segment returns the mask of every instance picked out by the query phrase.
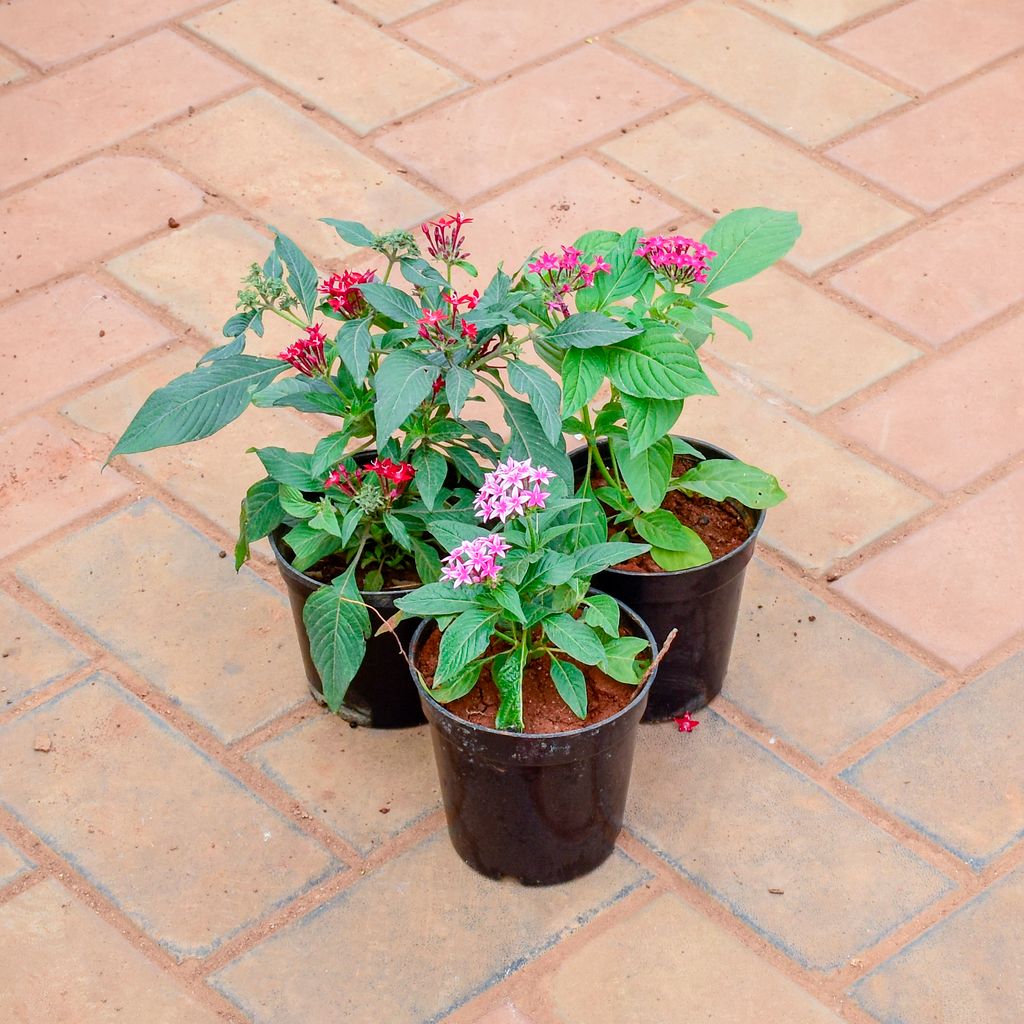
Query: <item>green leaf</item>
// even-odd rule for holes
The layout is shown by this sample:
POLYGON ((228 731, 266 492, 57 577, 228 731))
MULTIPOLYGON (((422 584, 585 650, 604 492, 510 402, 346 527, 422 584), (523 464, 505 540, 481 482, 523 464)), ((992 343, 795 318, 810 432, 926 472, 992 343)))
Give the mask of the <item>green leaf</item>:
POLYGON ((411 297, 401 290, 382 283, 368 283, 357 286, 364 297, 374 309, 391 319, 403 324, 413 324, 422 315, 422 311, 411 297))
POLYGON ((717 501, 732 498, 751 508, 769 508, 781 502, 787 496, 775 476, 740 461, 729 459, 708 459, 697 464, 672 483, 689 491, 700 494, 717 501))
POLYGON ((251 404, 259 408, 280 407, 288 406, 307 412, 324 412, 341 416, 345 411, 345 402, 324 381, 297 375, 277 380, 251 394, 251 404))
POLYGON ((244 334, 239 334, 229 343, 217 346, 207 351, 196 363, 197 366, 230 356, 239 354, 243 352, 245 347, 245 338, 244 334))
POLYGON ((583 234, 573 243, 573 247, 580 250, 588 261, 597 253, 606 257, 621 237, 620 233, 601 229, 594 229, 583 234))
POLYGON ((577 497, 584 499, 583 503, 568 511, 565 518, 574 528, 569 542, 570 550, 574 550, 584 546, 596 544, 606 540, 608 533, 607 519, 600 503, 595 496, 589 480, 584 480, 577 492, 577 497))
POLYGON ((343 322, 336 336, 336 345, 338 354, 347 370, 358 383, 367 376, 372 340, 369 329, 370 317, 343 322))
POLYGON ((679 399, 699 394, 714 395, 716 391, 701 366, 696 353, 690 344, 679 340, 671 328, 660 327, 648 329, 642 336, 613 344, 605 349, 609 377, 622 392, 641 398, 679 399))
POLYGON ((235 339, 245 333, 253 322, 261 317, 262 311, 258 309, 237 312, 227 320, 222 329, 222 333, 224 337, 235 339))
POLYGON ((377 236, 364 225, 358 222, 331 218, 321 218, 322 222, 334 228, 341 238, 349 244, 361 248, 370 247, 375 241, 377 236))
POLYGON ((525 623, 526 619, 518 593, 511 584, 506 581, 490 591, 490 595, 503 609, 509 613, 516 622, 525 623))
POLYGON ((310 470, 311 476, 316 479, 322 478, 330 470, 337 466, 344 456, 351 437, 346 431, 338 431, 320 439, 317 443, 312 456, 310 470))
POLYGON ((284 521, 285 515, 279 500, 279 484, 268 478, 257 482, 250 486, 242 503, 244 508, 246 523, 246 535, 249 542, 254 542, 269 534, 284 521))
POLYGON ((439 493, 444 485, 448 470, 447 460, 440 453, 424 447, 419 447, 412 453, 411 462, 416 472, 415 482, 420 495, 428 510, 433 510, 439 493))
MULTIPOLYGON (((681 523, 672 513, 664 509, 657 509, 633 520, 632 524, 637 533, 652 545, 652 558, 655 550, 661 553, 672 553, 668 559, 672 564, 673 569, 686 568, 707 563, 713 559, 705 543, 695 531, 681 523)), ((663 564, 661 568, 670 568, 663 564)))
POLYGON ((648 262, 634 253, 640 233, 639 229, 634 228, 622 235, 616 244, 606 255, 611 268, 610 273, 598 273, 591 288, 577 292, 577 308, 598 310, 606 308, 617 300, 630 297, 637 293, 653 273, 648 262))
POLYGON ((308 520, 313 518, 317 513, 319 509, 318 503, 308 502, 297 488, 288 485, 280 484, 278 490, 278 499, 281 507, 287 515, 300 520, 308 520))
POLYGON ((309 525, 313 528, 323 531, 340 540, 342 536, 341 525, 338 520, 338 514, 332 503, 324 497, 318 505, 316 514, 309 521, 309 525))
POLYGON ((495 728, 522 731, 524 727, 523 710, 522 681, 526 657, 526 646, 519 646, 502 659, 496 659, 492 667, 492 677, 500 696, 500 702, 495 721, 495 728))
POLYGON ((757 207, 737 210, 723 217, 704 234, 702 242, 716 252, 709 269, 706 282, 693 287, 691 295, 695 297, 709 294, 729 285, 748 279, 770 266, 789 252, 800 235, 801 229, 796 213, 757 207))
POLYGON ((587 689, 585 676, 580 668, 576 665, 551 656, 551 677, 557 691, 571 711, 580 719, 585 720, 587 713, 587 689))
POLYGON ((406 526, 396 514, 390 511, 385 510, 382 517, 384 525, 398 545, 407 551, 412 552, 412 544, 410 535, 406 526))
POLYGON ((435 582, 440 578, 441 570, 441 562, 438 553, 432 546, 416 536, 411 536, 414 560, 418 577, 424 584, 435 582))
POLYGON ((656 442, 666 437, 682 413, 683 407, 683 399, 638 398, 622 392, 620 398, 628 429, 627 433, 631 455, 638 456, 656 442))
POLYGON ((312 319, 317 303, 319 278, 313 265, 294 242, 275 228, 271 227, 275 234, 275 249, 281 261, 288 271, 288 284, 299 300, 308 318, 312 319))
POLYGON ((279 257, 275 249, 271 249, 263 265, 262 271, 267 277, 272 279, 281 280, 283 275, 283 268, 279 257))
POLYGON ((437 288, 448 289, 447 280, 433 267, 422 258, 414 257, 403 257, 400 261, 400 270, 404 279, 415 287, 428 288, 437 288))
POLYGON ((434 700, 443 704, 452 702, 467 694, 476 686, 482 667, 481 662, 475 662, 467 667, 456 679, 447 685, 429 691, 434 700))
POLYGON ((365 642, 370 633, 370 619, 355 583, 355 565, 344 574, 335 579, 330 586, 319 587, 306 601, 303 613, 303 621, 309 638, 312 657, 322 682, 324 698, 329 708, 335 712, 340 708, 350 684, 361 664, 365 653, 365 642))
POLYGON ((475 607, 459 614, 442 636, 434 682, 440 686, 450 682, 458 676, 466 666, 483 654, 489 643, 498 616, 496 612, 488 612, 475 607))
POLYGON ((631 453, 627 439, 612 435, 610 442, 612 453, 622 478, 634 501, 645 512, 659 508, 666 495, 671 478, 673 463, 673 453, 671 440, 664 436, 636 457, 631 453))
POLYGON ((427 530, 446 550, 451 551, 463 542, 489 535, 490 531, 476 524, 455 519, 427 519, 425 525, 427 530))
POLYGON ((424 585, 395 601, 396 606, 410 616, 423 617, 436 617, 448 615, 456 615, 468 610, 480 608, 474 590, 455 589, 451 582, 442 581, 424 585))
POLYGON ((357 505, 353 505, 345 514, 342 519, 341 528, 341 539, 343 544, 347 544, 364 518, 364 511, 357 505))
POLYGON ((291 564, 298 572, 303 572, 340 548, 341 544, 338 538, 322 530, 316 529, 306 523, 300 523, 289 530, 285 535, 285 541, 295 554, 291 564))
POLYGON ((576 574, 576 561, 574 557, 568 554, 553 550, 545 550, 536 564, 536 578, 549 586, 557 586, 567 582, 576 574))
POLYGON ((577 574, 584 576, 589 576, 641 554, 646 553, 649 545, 618 541, 611 541, 592 545, 576 553, 577 574))
POLYGON ((322 481, 312 474, 312 455, 305 453, 291 452, 279 447, 268 447, 260 449, 252 449, 262 462, 269 476, 279 483, 288 485, 305 492, 322 490, 322 481))
POLYGON ((446 373, 444 379, 446 396, 453 416, 459 417, 474 385, 474 375, 469 371, 460 367, 451 367, 446 373))
POLYGON ((250 545, 248 535, 248 521, 246 501, 243 499, 240 506, 238 536, 234 551, 236 573, 250 557, 250 545))
POLYGON ((398 350, 384 358, 374 378, 377 446, 380 450, 407 418, 432 392, 432 384, 439 369, 417 353, 406 350, 398 350))
POLYGON ((562 401, 562 415, 569 415, 576 412, 593 399, 597 393, 606 375, 606 363, 600 350, 591 350, 572 348, 565 353, 561 371, 563 392, 562 401))
POLYGON ((508 362, 508 375, 510 384, 517 391, 527 396, 548 440, 554 445, 562 435, 560 410, 561 395, 557 384, 542 370, 530 364, 515 359, 508 362))
POLYGON ((559 650, 576 660, 589 665, 597 665, 604 657, 604 649, 597 635, 590 626, 566 613, 559 613, 544 619, 542 626, 545 634, 559 650))
POLYGON ((619 633, 620 615, 620 608, 616 600, 606 594, 592 594, 586 598, 587 606, 584 616, 585 622, 612 637, 617 637, 619 633))
POLYGON ((692 457, 699 461, 703 461, 705 457, 703 453, 680 437, 673 435, 671 438, 674 454, 692 457))
POLYGON ((548 340, 564 348, 589 348, 606 346, 640 333, 640 328, 632 327, 618 320, 597 312, 581 312, 570 316, 560 323, 548 336, 548 340))
POLYGON ((647 669, 647 665, 638 661, 638 655, 645 649, 649 649, 649 644, 645 639, 634 637, 617 637, 604 642, 604 657, 599 664, 600 669, 613 678, 628 685, 638 685, 647 669))
POLYGON ((504 408, 506 422, 510 429, 511 438, 510 451, 515 459, 531 458, 534 466, 549 468, 565 486, 570 486, 573 478, 571 465, 561 443, 557 448, 550 442, 531 405, 521 401, 499 389, 498 396, 504 408))
POLYGON ((107 461, 120 454, 137 453, 205 438, 236 419, 250 405, 250 390, 263 386, 289 367, 283 361, 243 355, 222 357, 186 373, 151 394, 137 413, 108 457, 107 461))
POLYGON ((463 479, 475 487, 482 485, 484 474, 482 468, 469 452, 462 448, 452 446, 447 449, 448 457, 463 479))
POLYGON ((738 330, 750 341, 753 337, 753 331, 749 324, 725 310, 716 310, 714 316, 738 330))
POLYGON ((653 560, 663 569, 667 571, 676 571, 706 564, 712 560, 709 551, 706 557, 695 551, 683 551, 652 547, 650 553, 653 560))

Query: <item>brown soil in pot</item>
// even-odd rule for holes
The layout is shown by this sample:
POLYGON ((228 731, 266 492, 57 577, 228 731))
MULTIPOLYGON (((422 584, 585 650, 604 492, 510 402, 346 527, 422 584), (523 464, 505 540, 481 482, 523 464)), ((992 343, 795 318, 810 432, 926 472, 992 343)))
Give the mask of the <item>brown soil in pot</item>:
MULTIPOLYGON (((575 730, 607 719, 626 707, 635 698, 638 688, 618 682, 595 667, 576 663, 587 679, 588 707, 587 719, 580 721, 559 696, 550 676, 547 657, 528 663, 524 676, 523 691, 525 732, 548 734, 575 730)), ((474 689, 461 698, 443 706, 454 715, 474 724, 494 728, 499 702, 499 695, 491 677, 489 666, 485 666, 474 689)), ((428 683, 432 683, 437 664, 441 634, 434 628, 419 650, 417 666, 428 683)), ((493 643, 485 653, 489 655, 508 648, 506 644, 493 643)))
MULTIPOLYGON (((694 530, 708 547, 713 557, 717 559, 740 547, 750 535, 750 529, 741 512, 728 502, 719 502, 700 495, 688 495, 678 491, 669 491, 661 507, 672 513, 684 525, 694 530)), ((618 570, 646 573, 658 573, 666 571, 648 553, 628 560, 615 566, 618 570)), ((680 476, 695 464, 695 459, 676 455, 673 467, 673 476, 680 476)), ((591 478, 593 487, 606 486, 606 482, 598 475, 591 478)), ((629 529, 629 539, 643 543, 643 539, 629 529)))
MULTIPOLYGON (((384 583, 380 590, 398 590, 418 587, 420 583, 413 559, 410 557, 395 568, 385 568, 384 573, 384 583)), ((333 580, 348 570, 350 562, 340 553, 328 556, 304 571, 305 575, 321 583, 330 584, 333 580)), ((364 570, 357 571, 357 582, 361 590, 365 589, 364 582, 366 572, 372 570, 375 566, 371 566, 364 570)))

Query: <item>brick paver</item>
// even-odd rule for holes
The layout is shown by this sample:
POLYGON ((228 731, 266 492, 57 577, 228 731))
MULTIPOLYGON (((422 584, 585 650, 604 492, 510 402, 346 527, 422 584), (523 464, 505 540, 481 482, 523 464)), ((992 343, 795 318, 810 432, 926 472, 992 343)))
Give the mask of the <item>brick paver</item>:
MULTIPOLYGON (((1021 368, 1024 227, 1020 95, 1024 24, 1017 0, 520 0, 97 0, 93 3, 4 0, 0 11, 0 348, 0 1020, 19 1024, 408 1022, 412 1024, 656 1024, 694 1016, 711 1023, 1019 1024, 1024 830, 1018 687, 1024 671, 1021 368), (721 396, 689 402, 678 427, 777 472, 790 498, 769 513, 747 581, 724 697, 690 736, 665 726, 642 729, 624 847, 597 873, 570 886, 538 891, 485 881, 463 868, 447 842, 427 731, 351 730, 310 700, 285 597, 265 543, 237 577, 229 558, 241 492, 261 471, 245 448, 270 442, 309 451, 327 421, 290 410, 256 410, 205 442, 99 464, 144 397, 218 343, 246 266, 268 255, 272 224, 295 238, 324 270, 375 264, 315 220, 325 215, 408 229, 447 209, 474 217, 466 244, 483 272, 603 226, 699 236, 718 215, 753 204, 797 210, 804 232, 785 265, 720 295, 756 332, 753 343, 724 327, 703 351, 721 396)), ((295 339, 295 328, 276 319, 248 350, 272 356, 295 339)), ((480 415, 502 428, 491 402, 480 415)))

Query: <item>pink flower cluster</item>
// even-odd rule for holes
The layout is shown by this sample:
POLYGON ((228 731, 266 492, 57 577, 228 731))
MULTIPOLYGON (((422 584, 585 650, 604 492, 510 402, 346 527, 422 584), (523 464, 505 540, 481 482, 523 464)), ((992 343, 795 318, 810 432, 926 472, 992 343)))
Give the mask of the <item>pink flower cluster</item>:
POLYGON ((550 493, 541 488, 556 475, 545 467, 534 468, 530 459, 519 461, 509 458, 506 462, 498 464, 495 470, 485 476, 483 485, 474 500, 475 515, 485 521, 497 518, 503 523, 511 517, 523 515, 530 509, 543 510, 550 493))
POLYGON ((454 549, 444 560, 442 571, 442 578, 453 582, 455 589, 464 584, 477 584, 490 580, 496 581, 501 567, 498 562, 510 549, 509 544, 498 534, 491 535, 464 542, 454 549))
POLYGON ((358 286, 375 281, 375 270, 369 269, 361 272, 347 270, 340 274, 334 273, 319 286, 319 292, 327 296, 327 303, 332 309, 350 320, 366 315, 369 310, 368 305, 358 286))
POLYGON ((705 245, 695 240, 682 236, 652 236, 639 239, 639 247, 634 251, 636 255, 644 256, 654 268, 663 271, 672 280, 678 284, 685 285, 693 282, 704 283, 707 278, 707 272, 711 261, 717 254, 705 245))
POLYGON ((451 215, 447 215, 421 225, 421 230, 426 238, 428 253, 435 259, 447 264, 452 264, 467 258, 470 253, 462 251, 463 240, 461 233, 463 225, 472 223, 473 218, 468 218, 457 212, 451 215))
POLYGON ((323 333, 321 325, 315 324, 306 328, 306 336, 297 341, 277 357, 287 362, 297 370, 309 377, 323 377, 327 371, 324 343, 327 339, 323 333))
POLYGON ((403 462, 396 463, 386 458, 382 460, 375 459, 351 474, 341 463, 324 480, 324 490, 334 487, 353 497, 358 493, 362 479, 369 473, 375 474, 388 498, 392 500, 400 496, 408 484, 415 476, 415 469, 411 464, 403 462))
POLYGON ((590 264, 582 261, 583 252, 571 246, 562 246, 562 256, 545 252, 527 265, 527 269, 531 272, 540 275, 551 290, 551 297, 547 303, 548 308, 560 312, 567 317, 570 313, 565 296, 577 289, 592 286, 597 273, 609 273, 612 267, 599 255, 595 256, 590 264))

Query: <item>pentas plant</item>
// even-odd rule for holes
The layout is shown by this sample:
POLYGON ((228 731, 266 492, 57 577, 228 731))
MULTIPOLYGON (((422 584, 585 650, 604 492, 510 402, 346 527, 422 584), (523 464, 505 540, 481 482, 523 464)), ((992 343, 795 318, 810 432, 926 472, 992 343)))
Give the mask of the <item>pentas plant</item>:
POLYGON ((440 520, 428 526, 439 540, 452 546, 438 582, 428 584, 395 602, 405 614, 433 618, 442 632, 431 694, 437 701, 447 704, 471 691, 487 666, 500 698, 496 728, 523 731, 523 678, 528 663, 544 661, 556 691, 581 721, 587 716, 587 685, 580 665, 595 666, 626 685, 639 685, 650 662, 640 657, 649 646, 645 639, 620 635, 619 606, 610 596, 589 593, 590 578, 598 571, 648 550, 648 545, 624 542, 580 543, 579 532, 569 516, 582 500, 564 497, 567 484, 546 467, 509 458, 486 476, 473 504, 484 525, 472 527, 463 520, 440 520))
POLYGON ((801 231, 795 214, 755 208, 735 211, 719 220, 700 240, 679 236, 643 235, 637 227, 627 232, 592 231, 563 248, 561 257, 546 253, 530 262, 520 288, 528 293, 522 304, 534 313, 539 325, 532 333, 538 353, 562 376, 562 429, 585 440, 588 458, 578 494, 587 504, 577 515, 592 539, 608 529, 602 508, 612 510, 612 530, 649 541, 654 562, 667 571, 688 568, 712 560, 703 540, 662 506, 670 490, 721 501, 735 500, 755 509, 769 507, 786 497, 773 475, 735 460, 710 459, 671 433, 689 396, 716 394, 701 364, 698 349, 713 333, 716 318, 752 337, 751 327, 727 311, 725 304, 710 297, 722 288, 754 276, 788 253, 801 231), (676 473, 676 456, 684 456, 690 467, 676 473))

